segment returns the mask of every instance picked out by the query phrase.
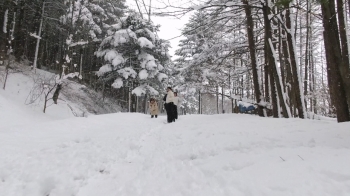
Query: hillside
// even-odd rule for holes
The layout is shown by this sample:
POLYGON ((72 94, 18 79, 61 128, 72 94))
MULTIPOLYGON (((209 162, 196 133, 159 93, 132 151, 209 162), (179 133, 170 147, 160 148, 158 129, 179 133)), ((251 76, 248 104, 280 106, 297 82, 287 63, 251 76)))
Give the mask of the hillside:
MULTIPOLYGON (((48 104, 49 106, 46 112, 47 116, 51 116, 55 118, 65 118, 71 116, 79 116, 77 117, 87 116, 91 114, 104 114, 122 111, 117 102, 107 98, 103 101, 101 93, 99 93, 83 85, 78 83, 74 80, 65 79, 63 82, 63 87, 61 91, 57 105, 53 104, 53 100, 49 100, 48 104)), ((39 111, 43 111, 44 103, 44 95, 38 96, 39 92, 41 91, 40 84, 45 82, 46 83, 54 81, 55 75, 52 73, 38 69, 36 75, 32 72, 29 66, 25 66, 21 64, 16 64, 8 77, 6 88, 6 90, 0 89, 0 95, 20 105, 25 105, 25 108, 31 108, 31 110, 39 111), (34 102, 34 98, 37 98, 34 102)), ((4 67, 0 67, 0 70, 3 74, 4 67)), ((52 95, 49 96, 51 99, 52 95)), ((1 82, 2 86, 3 82, 1 82)))

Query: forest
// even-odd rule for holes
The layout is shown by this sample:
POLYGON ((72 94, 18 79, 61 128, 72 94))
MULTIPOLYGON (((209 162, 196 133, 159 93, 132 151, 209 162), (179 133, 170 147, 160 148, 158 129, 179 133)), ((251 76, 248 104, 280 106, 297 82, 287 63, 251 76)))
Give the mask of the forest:
MULTIPOLYGON (((135 9, 130 8, 124 0, 0 0, 0 66, 4 67, 0 74, 4 90, 8 76, 17 70, 13 68, 14 62, 21 62, 31 67, 34 74, 38 68, 58 74, 59 78, 70 76, 75 80, 102 94, 102 96, 115 99, 128 112, 146 112, 148 99, 155 96, 160 101, 167 86, 172 86, 183 98, 181 109, 183 114, 228 113, 239 113, 239 103, 247 103, 255 106, 254 114, 264 117, 285 118, 312 118, 316 115, 337 118, 338 122, 350 121, 350 80, 349 37, 350 1, 346 0, 221 0, 187 1, 180 4, 170 1, 153 1, 135 0, 135 9), (169 41, 158 36, 159 25, 152 22, 152 17, 173 17, 181 19, 183 15, 190 15, 189 21, 184 21, 180 42, 175 46, 171 46, 169 41), (175 55, 169 53, 169 47, 176 47, 175 55)), ((62 86, 58 81, 49 94, 57 99, 62 86)))

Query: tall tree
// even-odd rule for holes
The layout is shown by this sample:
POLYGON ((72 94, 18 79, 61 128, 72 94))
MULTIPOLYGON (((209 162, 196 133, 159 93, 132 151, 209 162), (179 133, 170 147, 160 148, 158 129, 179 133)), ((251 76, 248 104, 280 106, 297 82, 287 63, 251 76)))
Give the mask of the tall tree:
POLYGON ((258 73, 258 69, 256 55, 256 46, 254 34, 254 26, 253 17, 251 12, 251 8, 249 4, 248 0, 242 0, 242 3, 245 4, 245 11, 247 18, 247 27, 248 39, 250 55, 253 75, 254 89, 256 101, 257 104, 258 102, 258 112, 259 116, 264 116, 263 109, 264 108, 260 105, 262 96, 259 81, 258 73))
POLYGON ((272 42, 273 40, 271 22, 269 15, 271 15, 271 8, 272 6, 270 1, 266 0, 264 6, 263 4, 263 9, 265 28, 265 45, 266 51, 265 49, 266 56, 265 56, 268 64, 269 70, 269 74, 271 90, 271 94, 273 107, 273 116, 276 118, 280 117, 279 116, 279 105, 281 105, 283 113, 283 116, 287 118, 289 117, 285 100, 284 101, 283 89, 281 85, 281 81, 278 74, 277 69, 276 59, 277 57, 275 54, 275 50, 274 46, 272 42), (276 93, 276 88, 277 90, 278 95, 276 93), (278 96, 278 100, 277 97, 278 96))
POLYGON ((344 85, 346 97, 347 97, 347 102, 349 110, 350 110, 350 63, 348 46, 348 40, 347 31, 346 33, 347 26, 345 21, 346 17, 344 8, 345 2, 342 0, 337 0, 337 9, 339 28, 339 32, 341 44, 341 52, 342 62, 339 66, 341 77, 342 80, 344 85))
POLYGON ((337 118, 338 122, 350 121, 349 108, 347 102, 345 86, 341 75, 343 65, 344 67, 344 62, 342 58, 341 44, 339 38, 338 27, 335 9, 335 4, 334 0, 330 0, 326 1, 322 1, 321 4, 323 21, 324 31, 324 42, 326 53, 327 60, 328 82, 331 89, 331 97, 334 104, 336 108, 337 118))
POLYGON ((117 89, 126 86, 130 86, 134 88, 133 93, 139 96, 147 93, 156 94, 160 93, 154 88, 158 85, 167 77, 163 72, 165 63, 169 60, 168 49, 168 43, 158 38, 156 33, 159 29, 150 22, 143 19, 138 15, 134 13, 120 20, 120 22, 113 26, 111 30, 110 35, 103 40, 98 51, 96 53, 97 57, 100 57, 104 59, 105 63, 99 70, 97 73, 102 80, 107 81, 114 80, 112 86, 117 89))

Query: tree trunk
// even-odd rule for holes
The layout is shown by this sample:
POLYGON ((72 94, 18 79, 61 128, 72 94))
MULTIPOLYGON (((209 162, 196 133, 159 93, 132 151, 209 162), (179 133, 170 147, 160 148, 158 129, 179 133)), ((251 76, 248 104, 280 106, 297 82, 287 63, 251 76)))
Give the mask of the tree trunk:
MULTIPOLYGON (((264 97, 266 102, 271 102, 270 96, 269 81, 269 75, 268 62, 266 56, 266 51, 265 53, 264 68, 263 72, 264 70, 264 94, 265 92, 264 97)), ((266 50, 266 47, 265 48, 266 50)))
POLYGON ((39 49, 41 37, 42 28, 43 24, 43 20, 45 8, 45 1, 43 1, 42 5, 42 9, 40 23, 37 36, 37 41, 36 45, 34 61, 33 65, 34 73, 36 73, 37 66, 37 62, 39 49))
MULTIPOLYGON (((309 45, 310 47, 309 40, 310 29, 309 10, 309 6, 310 2, 305 3, 307 4, 306 22, 306 39, 305 54, 305 58, 304 81, 304 94, 305 100, 304 98, 305 106, 306 110, 307 108, 307 98, 306 98, 308 95, 308 81, 309 69, 308 71, 309 65, 309 45)), ((312 108, 311 104, 310 105, 312 108)))
POLYGON ((216 104, 217 114, 219 114, 219 92, 218 85, 216 85, 216 104))
MULTIPOLYGON (((43 113, 46 113, 47 105, 48 99, 49 101, 48 97, 53 89, 50 89, 49 92, 45 93, 47 94, 44 93, 45 96, 44 103, 43 113)), ((57 97, 55 99, 55 104, 57 104, 58 94, 57 97)), ((60 88, 58 91, 60 91, 60 90, 61 88, 62 87, 58 87, 60 88)), ((56 89, 55 93, 56 95, 57 87, 56 89)))
MULTIPOLYGON (((62 87, 62 85, 60 84, 58 84, 54 93, 53 97, 52 97, 55 104, 57 104, 58 99, 60 91, 62 87)), ((44 112, 45 114, 45 109, 44 112)))
POLYGON ((337 21, 334 15, 335 9, 334 0, 330 0, 321 4, 323 20, 324 32, 324 40, 327 57, 327 69, 329 82, 329 86, 331 91, 331 100, 334 105, 336 109, 337 118, 338 122, 350 121, 349 109, 347 103, 345 90, 344 85, 342 80, 339 66, 344 63, 341 57, 340 41, 339 38, 337 21))
MULTIPOLYGON (((4 23, 3 29, 0 29, 0 31, 6 31, 7 35, 5 36, 7 40, 6 41, 6 49, 7 59, 7 63, 5 67, 5 79, 3 87, 4 91, 5 90, 9 73, 10 65, 11 61, 15 59, 13 59, 11 58, 12 48, 12 41, 14 38, 14 34, 16 23, 16 16, 17 8, 15 2, 9 2, 8 4, 9 6, 7 10, 5 11, 7 16, 7 22, 6 27, 4 23)), ((5 19, 3 22, 5 23, 5 19)))
POLYGON ((264 116, 263 111, 263 107, 260 105, 261 101, 261 96, 262 98, 261 91, 259 81, 256 54, 256 46, 254 38, 254 23, 253 18, 251 13, 251 9, 249 5, 248 0, 242 0, 242 3, 245 4, 245 11, 247 19, 247 28, 249 47, 250 55, 251 59, 251 63, 253 75, 253 79, 255 96, 256 102, 258 105, 258 115, 260 116, 264 116))
POLYGON ((290 11, 290 7, 287 7, 286 12, 286 26, 289 31, 288 33, 287 31, 287 38, 288 46, 290 57, 290 62, 292 70, 293 83, 292 85, 294 89, 295 97, 295 105, 298 111, 298 114, 299 118, 305 118, 305 108, 303 100, 303 95, 301 90, 300 77, 298 68, 297 63, 296 56, 295 51, 296 53, 294 33, 293 35, 292 33, 294 32, 292 26, 290 11))
POLYGON ((102 84, 102 101, 106 100, 105 99, 105 81, 103 81, 102 84))
POLYGON ((278 108, 278 101, 276 92, 276 88, 279 98, 280 101, 281 99, 281 104, 284 118, 288 118, 288 115, 284 99, 281 85, 276 65, 276 57, 274 54, 274 48, 272 44, 272 36, 271 21, 269 20, 269 16, 271 11, 269 6, 267 1, 263 8, 264 19, 265 29, 265 51, 269 69, 271 90, 271 95, 273 107, 273 117, 278 118, 280 114, 279 115, 278 108))
POLYGON ((7 62, 5 69, 5 76, 4 80, 3 89, 4 91, 6 89, 6 85, 9 72, 10 59, 8 59, 7 62))
MULTIPOLYGON (((18 6, 19 6, 18 19, 16 23, 16 37, 14 41, 14 43, 16 50, 14 50, 14 54, 16 58, 16 59, 20 59, 21 56, 25 55, 26 42, 27 34, 26 28, 26 24, 28 21, 28 20, 25 15, 26 12, 24 11, 28 8, 24 8, 26 7, 26 2, 23 0, 21 1, 20 1, 18 6)), ((0 21, 0 23, 1 25, 2 23, 0 21)), ((1 21, 2 21, 1 19, 0 20, 1 21)))
MULTIPOLYGON (((317 105, 317 98, 315 94, 315 91, 316 87, 315 89, 316 84, 315 75, 317 72, 317 71, 314 60, 313 49, 312 45, 311 44, 310 55, 310 59, 312 59, 311 63, 312 71, 311 77, 312 79, 312 90, 313 100, 312 98, 313 102, 313 109, 315 114, 317 114, 318 113, 316 105, 317 105)), ((312 40, 312 36, 310 39, 312 40)))
POLYGON ((345 21, 344 8, 344 4, 343 0, 337 0, 337 8, 339 27, 339 31, 341 43, 341 49, 342 61, 343 63, 339 65, 340 72, 342 80, 344 84, 345 91, 347 98, 348 109, 350 110, 350 69, 349 60, 348 41, 346 29, 347 27, 345 21))
POLYGON ((222 97, 221 95, 222 99, 221 101, 222 103, 222 113, 225 113, 224 108, 224 85, 222 85, 222 90, 221 88, 222 97))
MULTIPOLYGON (((147 98, 147 94, 145 94, 144 99, 144 114, 147 114, 148 109, 147 106, 148 101, 147 98)), ((161 107, 159 105, 159 101, 158 103, 158 107, 161 107)))
POLYGON ((202 110, 201 103, 202 105, 201 100, 201 92, 199 89, 199 95, 198 99, 199 97, 198 101, 198 105, 199 111, 198 109, 198 114, 202 114, 202 110))

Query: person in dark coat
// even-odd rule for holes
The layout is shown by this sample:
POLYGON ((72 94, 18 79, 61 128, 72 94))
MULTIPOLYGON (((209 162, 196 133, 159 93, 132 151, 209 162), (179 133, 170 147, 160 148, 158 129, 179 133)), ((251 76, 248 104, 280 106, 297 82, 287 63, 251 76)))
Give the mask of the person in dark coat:
POLYGON ((167 94, 164 96, 163 101, 165 98, 165 104, 164 104, 167 115, 167 122, 170 123, 175 122, 174 108, 174 104, 173 100, 174 98, 174 94, 171 87, 168 87, 167 90, 167 94))
POLYGON ((174 97, 173 101, 174 105, 174 117, 177 121, 178 117, 178 111, 179 97, 177 96, 177 92, 174 92, 174 97))

